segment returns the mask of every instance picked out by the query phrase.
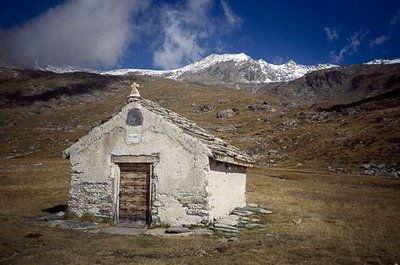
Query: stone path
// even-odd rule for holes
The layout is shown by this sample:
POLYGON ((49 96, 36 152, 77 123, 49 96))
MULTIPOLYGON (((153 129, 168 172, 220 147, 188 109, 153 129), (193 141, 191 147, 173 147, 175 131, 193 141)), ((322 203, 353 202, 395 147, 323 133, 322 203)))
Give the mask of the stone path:
POLYGON ((138 235, 143 234, 146 229, 143 227, 126 227, 110 226, 112 227, 108 227, 100 229, 98 232, 103 233, 117 235, 138 235))
POLYGON ((256 214, 272 214, 272 210, 265 209, 254 203, 248 203, 245 207, 241 208, 235 208, 230 215, 219 220, 214 223, 210 228, 215 231, 218 231, 228 233, 239 233, 240 228, 251 229, 263 226, 257 223, 260 221, 256 217, 252 217, 256 214))
POLYGON ((255 218, 257 214, 272 214, 272 211, 261 207, 256 204, 249 203, 248 205, 242 208, 235 208, 230 215, 216 221, 207 227, 201 227, 191 228, 180 226, 174 226, 167 228, 149 228, 138 226, 120 226, 95 223, 73 220, 64 220, 62 214, 52 214, 48 216, 39 218, 40 221, 45 221, 47 226, 65 229, 75 229, 90 233, 103 233, 115 235, 125 235, 129 236, 142 234, 156 236, 178 236, 201 235, 212 235, 215 231, 231 234, 238 234, 241 228, 251 229, 263 226, 259 224, 259 219, 255 218))

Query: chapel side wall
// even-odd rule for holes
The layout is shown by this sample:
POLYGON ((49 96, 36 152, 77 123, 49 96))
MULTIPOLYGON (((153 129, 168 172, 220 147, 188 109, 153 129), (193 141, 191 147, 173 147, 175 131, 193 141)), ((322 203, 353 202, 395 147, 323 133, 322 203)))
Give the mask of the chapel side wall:
POLYGON ((208 182, 209 205, 210 211, 210 220, 218 220, 218 219, 228 215, 237 207, 244 207, 246 204, 246 168, 244 167, 221 162, 211 159, 210 160, 210 170, 207 178, 208 182))
POLYGON ((87 213, 92 214, 98 217, 109 219, 113 219, 114 187, 114 174, 116 165, 111 163, 109 146, 113 144, 115 138, 122 134, 123 128, 117 127, 102 137, 102 139, 84 149, 77 152, 73 152, 70 156, 71 170, 68 209, 79 216, 87 213))
POLYGON ((152 204, 151 212, 153 223, 171 225, 206 223, 209 219, 206 186, 206 179, 208 164, 207 149, 197 140, 184 134, 175 126, 137 104, 131 103, 126 107, 106 125, 110 129, 94 142, 78 152, 72 152, 70 157, 71 161, 71 184, 69 206, 71 210, 79 215, 89 212, 102 217, 113 218, 116 193, 115 182, 117 165, 111 162, 111 155, 118 156, 137 156, 141 155, 158 156, 158 162, 153 164, 153 175, 151 180, 152 204), (134 127, 125 125, 126 112, 131 108, 139 108, 143 115, 143 125, 134 127), (140 143, 127 144, 127 134, 137 134, 141 136, 140 143))

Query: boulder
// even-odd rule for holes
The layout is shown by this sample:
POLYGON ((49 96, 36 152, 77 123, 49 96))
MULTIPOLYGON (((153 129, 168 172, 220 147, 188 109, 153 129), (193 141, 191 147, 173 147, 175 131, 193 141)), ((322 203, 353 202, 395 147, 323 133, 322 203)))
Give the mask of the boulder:
POLYGON ((226 109, 221 111, 216 114, 216 118, 224 119, 226 118, 230 118, 236 115, 234 111, 235 110, 230 109, 226 109))
POLYGON ((213 110, 214 106, 209 104, 203 104, 199 105, 196 112, 208 112, 212 110, 213 110))
POLYGON ((268 103, 264 102, 263 104, 255 104, 247 106, 247 109, 251 111, 259 111, 266 110, 271 111, 272 109, 272 108, 268 103))

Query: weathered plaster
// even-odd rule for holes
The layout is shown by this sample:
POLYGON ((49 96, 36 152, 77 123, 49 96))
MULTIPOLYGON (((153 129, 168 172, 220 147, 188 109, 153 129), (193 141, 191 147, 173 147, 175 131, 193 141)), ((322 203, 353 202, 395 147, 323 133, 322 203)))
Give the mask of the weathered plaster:
POLYGON ((208 183, 207 190, 209 194, 208 201, 209 199, 209 210, 210 208, 209 216, 210 220, 217 219, 228 215, 235 207, 244 207, 246 204, 245 190, 246 192, 246 169, 243 167, 220 162, 210 159, 210 170, 207 175, 208 183))
POLYGON ((71 172, 70 209, 80 215, 87 212, 104 217, 115 218, 117 207, 116 203, 118 190, 118 171, 115 164, 111 162, 111 155, 159 155, 159 161, 153 164, 153 176, 151 180, 152 219, 154 223, 175 224, 192 224, 208 221, 207 208, 207 195, 205 191, 207 186, 208 155, 209 151, 198 139, 185 134, 176 126, 144 108, 139 104, 133 102, 124 107, 122 111, 107 122, 91 131, 88 135, 83 137, 68 150, 71 162, 71 172), (140 108, 143 115, 143 124, 139 126, 129 126, 125 124, 127 112, 132 108, 140 108), (135 144, 128 143, 128 134, 140 134, 140 142, 135 144))

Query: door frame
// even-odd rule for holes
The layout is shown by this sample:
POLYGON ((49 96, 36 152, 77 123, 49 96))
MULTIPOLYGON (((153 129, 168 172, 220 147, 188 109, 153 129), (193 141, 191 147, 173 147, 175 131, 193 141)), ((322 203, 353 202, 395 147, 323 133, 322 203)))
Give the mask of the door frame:
POLYGON ((114 178, 113 185, 113 190, 114 192, 112 209, 113 219, 114 223, 119 224, 119 205, 120 183, 120 168, 119 164, 125 163, 134 164, 149 164, 150 169, 149 180, 149 186, 148 188, 149 192, 149 196, 148 215, 146 219, 147 225, 150 225, 152 220, 151 221, 152 216, 151 214, 153 202, 153 195, 152 197, 153 189, 153 172, 155 164, 160 160, 158 155, 145 156, 147 155, 132 156, 120 155, 122 156, 115 155, 111 155, 111 163, 113 167, 113 174, 114 178))

